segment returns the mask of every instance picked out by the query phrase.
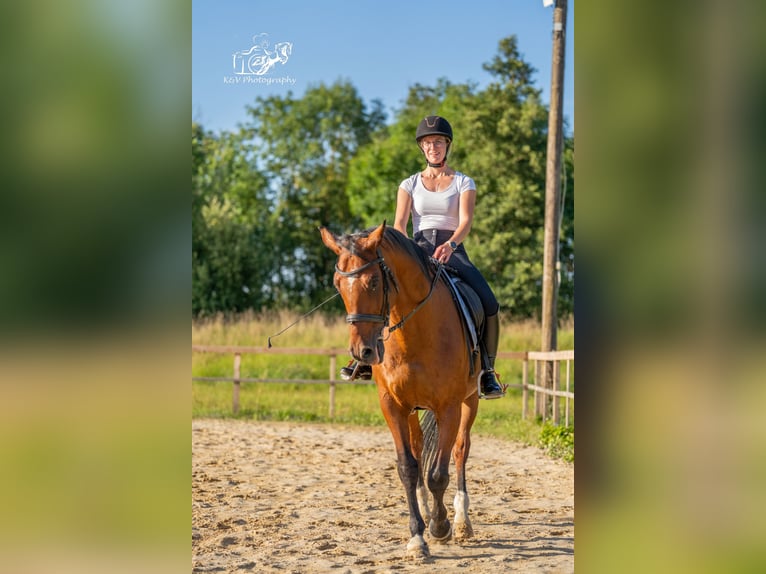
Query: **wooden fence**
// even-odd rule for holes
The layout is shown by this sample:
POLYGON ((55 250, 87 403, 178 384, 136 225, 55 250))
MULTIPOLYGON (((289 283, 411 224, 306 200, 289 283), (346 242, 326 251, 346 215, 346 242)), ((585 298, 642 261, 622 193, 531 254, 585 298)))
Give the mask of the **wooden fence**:
MULTIPOLYGON (((348 381, 338 378, 337 356, 348 358, 348 349, 330 348, 326 349, 308 348, 277 348, 237 346, 192 345, 192 352, 226 354, 233 355, 233 373, 231 377, 192 377, 192 381, 233 382, 232 409, 234 414, 239 413, 240 384, 244 382, 308 384, 329 384, 329 417, 333 419, 335 412, 335 394, 337 385, 349 384, 360 385, 374 385, 373 381, 348 381), (241 358, 242 354, 295 355, 323 355, 329 357, 328 379, 245 378, 241 376, 241 358)), ((573 418, 569 415, 573 411, 570 401, 574 401, 571 364, 574 360, 574 350, 542 352, 529 351, 519 352, 498 352, 498 359, 522 360, 522 383, 508 384, 509 388, 522 388, 522 416, 526 419, 529 413, 528 407, 530 390, 534 398, 534 414, 545 420, 549 418, 557 425, 561 422, 561 399, 564 399, 564 424, 568 426, 573 418), (544 369, 539 368, 541 363, 553 363, 552 380, 546 382, 540 380, 544 369), (529 381, 529 362, 534 362, 533 383, 529 381), (565 376, 562 389, 561 370, 562 362, 565 366, 565 376)))

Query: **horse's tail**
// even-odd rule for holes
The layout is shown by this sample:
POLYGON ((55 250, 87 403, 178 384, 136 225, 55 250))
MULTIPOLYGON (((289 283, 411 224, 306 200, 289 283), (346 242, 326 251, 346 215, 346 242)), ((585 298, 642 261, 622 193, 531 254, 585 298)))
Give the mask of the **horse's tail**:
POLYGON ((436 456, 438 441, 438 427, 436 423, 435 416, 431 410, 425 410, 420 422, 423 435, 423 450, 421 458, 421 468, 423 471, 423 477, 427 476, 428 469, 431 468, 436 456))

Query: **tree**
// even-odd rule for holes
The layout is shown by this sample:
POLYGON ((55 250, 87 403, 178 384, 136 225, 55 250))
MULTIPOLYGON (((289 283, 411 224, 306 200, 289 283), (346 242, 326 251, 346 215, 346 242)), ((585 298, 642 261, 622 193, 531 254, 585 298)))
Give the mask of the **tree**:
POLYGON ((440 109, 449 108, 452 103, 459 108, 462 100, 470 94, 471 87, 463 85, 453 85, 442 77, 434 88, 416 84, 410 88, 404 107, 397 114, 396 121, 386 129, 378 132, 370 143, 363 147, 351 161, 349 169, 348 194, 352 212, 360 217, 365 227, 378 225, 384 220, 393 223, 398 186, 403 179, 422 168, 423 156, 416 144, 414 135, 418 124, 425 116, 433 114, 440 109))
MULTIPOLYGON (((192 123, 193 305, 194 314, 267 308, 305 309, 330 295, 334 256, 320 242, 316 227, 327 226, 337 233, 393 221, 398 184, 425 164, 414 138, 416 127, 425 115, 438 114, 449 118, 456 134, 450 153, 450 165, 474 177, 478 192, 473 229, 467 241, 467 250, 498 296, 502 310, 516 318, 535 317, 540 313, 543 242, 547 111, 531 81, 535 70, 520 58, 515 36, 500 41, 498 53, 484 68, 495 78, 483 91, 471 84, 453 84, 442 78, 434 86, 412 85, 403 106, 388 126, 379 100, 367 107, 351 84, 345 81, 310 87, 303 96, 258 97, 248 110, 248 120, 238 133, 209 134, 200 125, 192 123)), ((572 312, 574 269, 574 206, 573 139, 564 139, 565 188, 560 247, 562 270, 558 301, 560 317, 572 312)))
POLYGON ((540 102, 539 93, 531 84, 532 67, 520 60, 514 36, 500 41, 500 54, 483 67, 498 79, 475 97, 462 118, 461 136, 470 142, 462 164, 464 171, 475 175, 478 191, 474 228, 468 242, 474 262, 483 272, 495 291, 503 310, 515 317, 528 317, 539 311, 543 237, 547 112, 540 102))
POLYGON ((270 304, 269 279, 273 263, 273 251, 268 249, 270 229, 260 223, 269 210, 265 178, 255 168, 240 134, 225 133, 217 137, 205 131, 200 125, 192 123, 192 310, 194 315, 241 311, 251 308, 259 309, 270 304))
MULTIPOLYGON (((485 90, 477 91, 475 86, 467 84, 454 85, 441 78, 435 87, 416 85, 411 88, 403 108, 397 112, 394 123, 380 133, 351 160, 348 191, 352 210, 368 226, 394 217, 396 190, 402 179, 423 168, 423 158, 414 141, 416 125, 425 115, 438 114, 448 118, 456 134, 450 153, 450 165, 474 177, 478 192, 473 229, 466 243, 473 260, 492 286, 504 310, 517 319, 539 315, 541 299, 547 121, 547 109, 540 101, 540 93, 531 83, 534 69, 522 60, 518 52, 516 38, 512 36, 500 41, 498 54, 484 68, 496 78, 485 90)), ((563 316, 572 312, 574 258, 572 141, 567 139, 565 159, 567 189, 561 236, 562 281, 559 297, 559 311, 563 316)))
POLYGON ((336 231, 349 230, 359 225, 361 219, 352 215, 346 190, 349 162, 359 148, 370 141, 371 134, 383 126, 385 118, 380 101, 374 101, 370 112, 351 83, 339 81, 329 87, 323 84, 308 89, 302 98, 296 100, 290 91, 286 97, 257 98, 256 105, 248 108, 251 121, 244 126, 253 144, 257 162, 269 179, 273 198, 272 227, 280 230, 271 247, 279 253, 280 263, 275 271, 276 305, 283 307, 305 307, 331 291, 333 256, 321 243, 317 231, 318 226, 326 226, 336 231))
MULTIPOLYGON (((545 182, 548 113, 540 98, 540 92, 530 84, 534 69, 520 59, 515 35, 499 41, 499 55, 483 67, 497 79, 480 93, 466 112, 466 134, 471 143, 464 164, 469 173, 481 174, 480 189, 477 201, 476 216, 479 223, 471 234, 472 257, 494 288, 503 309, 516 318, 539 316, 541 304, 542 263, 544 222, 545 182)), ((573 178, 571 156, 569 152, 565 164, 568 169, 566 204, 562 212, 561 256, 567 261, 571 274, 562 273, 563 280, 559 290, 559 311, 568 315, 573 309, 573 178)), ((567 141, 567 149, 571 150, 571 141, 567 141)))

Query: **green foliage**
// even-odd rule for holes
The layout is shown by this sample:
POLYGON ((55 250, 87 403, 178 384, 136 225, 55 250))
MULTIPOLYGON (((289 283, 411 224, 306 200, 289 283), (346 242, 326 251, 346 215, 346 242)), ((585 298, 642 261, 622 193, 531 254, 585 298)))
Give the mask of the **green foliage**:
POLYGON ((262 214, 269 211, 265 179, 248 158, 247 147, 239 134, 224 134, 218 137, 205 132, 198 124, 192 124, 192 306, 195 315, 243 311, 249 308, 258 309, 269 304, 268 293, 262 288, 269 282, 269 273, 275 258, 273 251, 264 248, 269 242, 269 228, 259 224, 262 214))
POLYGON ((574 426, 557 426, 547 421, 543 426, 540 435, 539 445, 551 456, 556 458, 560 458, 568 462, 574 462, 574 426))
MULTIPOLYGON (((458 168, 474 177, 478 190, 474 227, 467 242, 472 258, 492 286, 503 308, 514 318, 534 317, 539 315, 541 300, 547 134, 548 111, 541 103, 539 90, 533 88, 530 82, 534 70, 521 60, 514 36, 500 41, 500 52, 486 68, 497 80, 476 96, 460 118, 459 132, 467 141, 465 154, 458 168)), ((562 284, 559 293, 560 309, 565 317, 572 309, 573 288, 570 283, 562 284)), ((567 200, 573 207, 573 194, 569 193, 567 200)), ((571 209, 564 214, 570 218, 573 214, 571 209)), ((562 244, 568 239, 562 235, 562 244)))
POLYGON ((271 248, 279 252, 281 258, 273 271, 278 288, 273 303, 276 307, 304 307, 327 296, 332 290, 330 270, 335 256, 319 241, 318 226, 326 226, 336 231, 358 227, 360 220, 351 212, 346 191, 349 163, 360 147, 368 143, 373 132, 383 125, 382 104, 374 102, 370 113, 353 86, 347 82, 337 82, 330 86, 320 85, 309 89, 301 99, 294 98, 290 91, 287 96, 258 97, 255 106, 247 108, 251 121, 243 126, 252 142, 256 159, 268 175, 273 193, 273 215, 269 225, 278 230, 271 248))
POLYGON ((471 90, 466 86, 456 86, 441 78, 434 89, 417 84, 411 87, 405 106, 397 113, 396 120, 385 130, 380 131, 369 144, 363 147, 350 163, 347 190, 352 211, 359 215, 364 227, 379 225, 384 219, 392 224, 395 214, 397 191, 400 181, 423 168, 423 156, 416 144, 414 135, 418 124, 424 116, 436 113, 448 114, 440 110, 452 102, 457 108, 471 90))
POLYGON ((415 130, 402 129, 400 125, 395 125, 376 135, 372 141, 362 149, 350 162, 347 189, 351 211, 359 216, 363 228, 378 225, 385 220, 392 224, 394 219, 396 203, 396 191, 399 182, 419 167, 417 151, 412 149, 412 134, 415 130))
MULTIPOLYGON (((483 67, 495 80, 484 89, 439 79, 434 86, 413 85, 389 126, 379 100, 367 107, 349 81, 310 87, 302 97, 286 96, 259 97, 247 110, 249 118, 237 134, 210 135, 198 124, 192 124, 193 204, 193 312, 195 316, 249 309, 304 309, 317 304, 333 292, 331 281, 334 255, 321 244, 316 228, 322 225, 341 233, 393 221, 399 182, 424 167, 423 157, 414 140, 415 128, 424 115, 440 114, 450 119, 456 134, 450 153, 450 164, 475 179, 478 193, 473 228, 465 244, 471 257, 495 291, 504 313, 515 320, 540 316, 548 112, 531 80, 535 70, 521 58, 514 35, 500 41, 497 55, 483 67)), ((564 190, 559 259, 561 263, 558 312, 563 319, 573 313, 574 249, 574 197, 573 140, 564 141, 562 186, 564 190)))
MULTIPOLYGON (((450 153, 450 165, 474 178, 478 193, 473 227, 465 245, 471 257, 493 288, 503 309, 515 319, 539 316, 541 300, 547 134, 548 113, 531 81, 534 70, 521 60, 514 36, 500 41, 500 53, 484 68, 496 77, 496 81, 480 92, 470 85, 454 85, 442 78, 433 89, 417 84, 411 87, 406 102, 387 131, 360 152, 351 162, 348 190, 351 206, 362 215, 365 226, 379 224, 384 218, 391 221, 395 213, 396 191, 402 179, 423 168, 423 158, 414 141, 415 128, 423 116, 436 113, 448 117, 456 134, 450 153)), ((565 317, 573 312, 574 235, 573 228, 574 204, 573 195, 572 141, 567 141, 564 159, 566 191, 561 230, 561 252, 562 270, 558 301, 559 316, 565 317)))

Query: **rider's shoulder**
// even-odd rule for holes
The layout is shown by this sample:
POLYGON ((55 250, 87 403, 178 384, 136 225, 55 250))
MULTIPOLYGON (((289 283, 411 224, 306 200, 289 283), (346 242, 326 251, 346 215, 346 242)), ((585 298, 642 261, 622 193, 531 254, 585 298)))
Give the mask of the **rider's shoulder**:
POLYGON ((474 179, 462 172, 456 171, 454 175, 454 181, 457 187, 461 192, 463 191, 476 190, 474 179))
POLYGON ((417 182, 418 177, 420 174, 420 172, 416 172, 403 180, 399 186, 403 188, 408 191, 412 191, 417 182))

